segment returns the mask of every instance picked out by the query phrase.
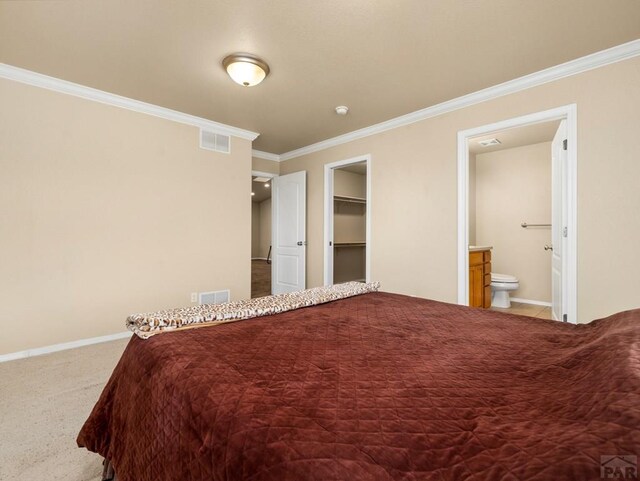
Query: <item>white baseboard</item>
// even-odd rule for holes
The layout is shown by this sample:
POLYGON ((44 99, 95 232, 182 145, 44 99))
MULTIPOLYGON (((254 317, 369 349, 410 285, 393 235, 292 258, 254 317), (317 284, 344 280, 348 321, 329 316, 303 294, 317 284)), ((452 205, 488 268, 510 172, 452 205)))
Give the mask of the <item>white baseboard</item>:
POLYGON ((265 260, 266 262, 267 258, 265 257, 252 257, 251 260, 265 260))
POLYGON ((131 336, 133 332, 127 331, 114 334, 96 337, 74 341, 47 346, 11 353, 0 355, 0 363, 20 359, 66 350, 90 345, 100 343, 126 338, 131 336))
POLYGON ((511 297, 510 300, 514 302, 520 302, 518 303, 537 305, 549 307, 553 306, 550 302, 533 300, 519 298, 511 297))

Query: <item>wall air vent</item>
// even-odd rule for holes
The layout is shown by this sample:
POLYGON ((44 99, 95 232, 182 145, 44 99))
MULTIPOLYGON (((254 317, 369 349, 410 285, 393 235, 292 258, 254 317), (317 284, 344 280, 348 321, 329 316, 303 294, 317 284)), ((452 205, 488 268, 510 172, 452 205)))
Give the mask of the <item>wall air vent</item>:
POLYGON ((207 150, 210 150, 222 153, 230 153, 230 138, 231 137, 200 129, 200 147, 207 150))
POLYGON ((230 292, 227 288, 227 290, 216 291, 206 292, 199 293, 199 304, 218 304, 230 301, 230 292))

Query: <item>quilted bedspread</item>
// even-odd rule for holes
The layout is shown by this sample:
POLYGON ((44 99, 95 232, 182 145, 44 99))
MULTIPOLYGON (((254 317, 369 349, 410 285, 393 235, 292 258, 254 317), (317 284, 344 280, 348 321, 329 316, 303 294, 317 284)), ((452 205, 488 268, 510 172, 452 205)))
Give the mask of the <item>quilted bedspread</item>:
POLYGON ((640 310, 628 311, 584 325, 571 325, 385 293, 372 293, 313 307, 223 325, 163 334, 144 340, 133 337, 78 438, 78 444, 111 460, 120 481, 201 480, 347 481, 380 480, 599 480, 603 461, 634 463, 631 455, 640 455, 640 310))

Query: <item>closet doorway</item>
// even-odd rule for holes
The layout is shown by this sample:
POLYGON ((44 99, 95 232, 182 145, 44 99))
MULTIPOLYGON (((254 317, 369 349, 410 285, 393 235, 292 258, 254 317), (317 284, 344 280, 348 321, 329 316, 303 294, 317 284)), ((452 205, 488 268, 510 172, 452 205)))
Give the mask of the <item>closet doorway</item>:
POLYGON ((325 165, 325 216, 324 285, 330 285, 352 281, 366 282, 370 281, 370 259, 371 245, 370 241, 371 223, 371 157, 367 155, 325 165))
POLYGON ((252 171, 251 188, 252 211, 251 220, 252 241, 251 246, 251 298, 260 297, 271 295, 272 287, 271 251, 272 227, 272 182, 275 175, 270 173, 252 171))

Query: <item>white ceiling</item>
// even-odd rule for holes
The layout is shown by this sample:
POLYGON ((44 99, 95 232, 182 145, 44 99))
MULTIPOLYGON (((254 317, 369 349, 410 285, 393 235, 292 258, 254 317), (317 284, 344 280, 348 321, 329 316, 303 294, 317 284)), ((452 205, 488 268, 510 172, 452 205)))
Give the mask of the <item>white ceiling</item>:
POLYGON ((64 0, 56 1, 0 1, 0 62, 261 133, 253 148, 279 154, 402 115, 607 48, 640 38, 640 0, 320 0, 188 0, 64 0), (261 84, 247 89, 229 80, 220 63, 228 53, 244 51, 261 56, 271 66, 271 75, 261 84), (350 106, 349 114, 341 118, 333 112, 336 105, 350 106))

